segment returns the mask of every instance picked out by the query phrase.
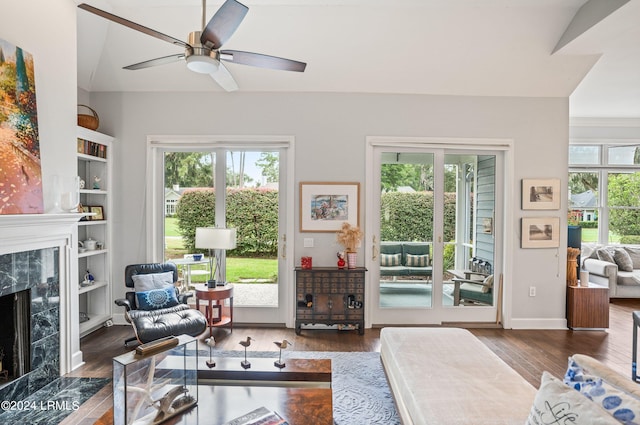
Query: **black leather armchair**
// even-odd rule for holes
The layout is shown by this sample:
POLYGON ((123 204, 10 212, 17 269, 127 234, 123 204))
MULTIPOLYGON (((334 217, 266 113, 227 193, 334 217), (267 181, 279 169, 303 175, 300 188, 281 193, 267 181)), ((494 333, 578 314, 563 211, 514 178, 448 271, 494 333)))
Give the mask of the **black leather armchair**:
MULTIPOLYGON (((186 334, 192 336, 197 336, 206 330, 206 319, 200 311, 188 307, 187 300, 192 294, 178 294, 179 305, 155 310, 139 310, 137 306, 135 291, 127 291, 124 298, 115 300, 115 304, 125 308, 125 317, 133 326, 135 336, 125 340, 125 347, 129 342, 136 341, 146 343, 166 336, 186 334)), ((151 263, 147 264, 136 264, 125 266, 125 287, 134 289, 133 275, 142 274, 172 272, 174 284, 178 279, 178 273, 175 263, 151 263)))

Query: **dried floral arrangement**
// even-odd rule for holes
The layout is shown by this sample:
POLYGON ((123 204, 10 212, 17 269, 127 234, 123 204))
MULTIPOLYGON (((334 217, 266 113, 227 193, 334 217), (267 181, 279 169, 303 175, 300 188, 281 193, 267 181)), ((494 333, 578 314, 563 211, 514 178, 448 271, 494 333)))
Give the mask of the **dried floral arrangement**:
POLYGON ((361 242, 364 235, 360 228, 346 222, 342 224, 341 230, 337 232, 336 237, 337 242, 341 245, 344 246, 347 252, 356 252, 356 248, 361 242))

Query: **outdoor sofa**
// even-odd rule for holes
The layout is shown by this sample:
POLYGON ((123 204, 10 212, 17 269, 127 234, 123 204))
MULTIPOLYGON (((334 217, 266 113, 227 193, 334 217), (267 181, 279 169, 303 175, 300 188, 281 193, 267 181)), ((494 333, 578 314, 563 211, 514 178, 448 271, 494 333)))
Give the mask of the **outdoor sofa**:
POLYGON ((426 242, 381 242, 380 249, 380 277, 406 278, 411 277, 430 278, 432 275, 432 268, 430 258, 430 243, 426 242))

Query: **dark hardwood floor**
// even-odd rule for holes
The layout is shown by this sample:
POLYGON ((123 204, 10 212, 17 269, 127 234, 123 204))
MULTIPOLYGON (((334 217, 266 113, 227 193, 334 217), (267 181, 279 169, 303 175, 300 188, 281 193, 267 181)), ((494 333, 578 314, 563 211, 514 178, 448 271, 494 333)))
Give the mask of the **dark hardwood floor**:
MULTIPOLYGON (((610 306, 610 328, 605 331, 537 330, 508 330, 492 328, 469 328, 473 333, 494 352, 528 381, 537 388, 543 371, 547 370, 557 377, 562 377, 566 369, 568 357, 574 353, 583 353, 598 359, 623 375, 631 377, 632 312, 640 309, 640 299, 634 300, 613 300, 610 306)), ((363 337, 352 331, 344 332, 329 330, 303 331, 298 337, 292 329, 278 328, 244 327, 237 325, 231 335, 227 329, 217 329, 215 350, 240 350, 239 340, 249 335, 256 340, 249 350, 262 351, 276 351, 273 341, 287 339, 294 344, 290 350, 303 351, 380 351, 379 329, 367 329, 363 337)), ((81 343, 85 364, 67 376, 98 377, 111 377, 112 358, 128 351, 123 345, 124 338, 132 335, 131 328, 123 326, 101 329, 82 339, 81 343)), ((111 386, 107 386, 65 420, 62 425, 90 425, 112 406, 111 386)), ((198 343, 206 348, 203 342, 198 343)))

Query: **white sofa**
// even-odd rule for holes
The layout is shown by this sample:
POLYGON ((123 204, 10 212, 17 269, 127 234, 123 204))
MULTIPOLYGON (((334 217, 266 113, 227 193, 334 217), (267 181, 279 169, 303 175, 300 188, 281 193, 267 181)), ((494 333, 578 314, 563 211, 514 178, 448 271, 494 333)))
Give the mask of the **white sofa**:
POLYGON ((496 355, 469 331, 457 328, 388 328, 381 329, 381 360, 403 425, 531 425, 552 424, 615 425, 636 423, 640 416, 640 386, 591 357, 576 354, 568 359, 568 368, 563 380, 552 376, 547 372, 543 373, 540 386, 537 390, 496 355))
POLYGON ((607 246, 588 244, 583 244, 581 255, 582 268, 589 272, 589 281, 596 284, 609 287, 609 298, 640 298, 640 246, 630 245, 607 246), (625 265, 624 252, 628 253, 632 267, 626 269, 620 265, 625 265))

